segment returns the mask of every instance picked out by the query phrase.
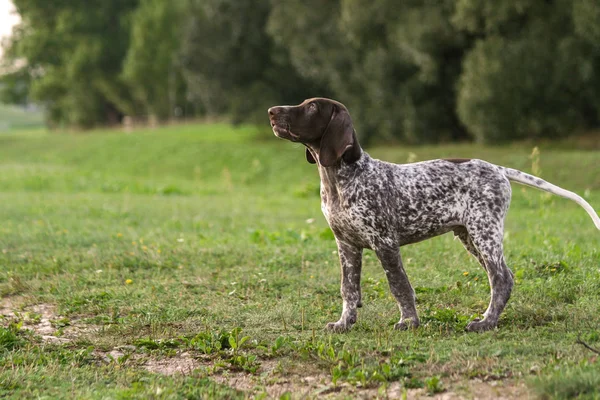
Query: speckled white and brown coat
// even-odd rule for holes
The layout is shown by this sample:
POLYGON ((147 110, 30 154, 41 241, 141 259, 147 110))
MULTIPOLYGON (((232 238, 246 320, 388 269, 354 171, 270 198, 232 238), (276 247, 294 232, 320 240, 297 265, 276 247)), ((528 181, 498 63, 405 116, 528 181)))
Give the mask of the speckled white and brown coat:
POLYGON ((392 293, 398 302, 401 312, 401 318, 394 328, 401 329, 419 326, 415 302, 415 295, 402 264, 399 247, 453 231, 470 253, 475 256, 488 274, 491 290, 491 300, 483 319, 476 319, 467 326, 467 330, 480 331, 494 328, 509 298, 513 285, 513 277, 504 260, 502 243, 505 217, 511 200, 511 180, 547 191, 577 201, 592 217, 600 230, 600 219, 590 205, 577 195, 523 172, 474 159, 459 159, 437 160, 399 165, 373 159, 360 148, 347 109, 340 103, 328 99, 317 98, 308 100, 297 106, 280 106, 269 109, 271 124, 278 137, 305 144, 307 161, 318 164, 321 181, 321 208, 336 238, 342 271, 341 293, 343 300, 343 310, 340 320, 326 326, 333 331, 346 331, 357 321, 357 307, 361 306, 360 276, 363 248, 372 249, 382 263, 392 293))

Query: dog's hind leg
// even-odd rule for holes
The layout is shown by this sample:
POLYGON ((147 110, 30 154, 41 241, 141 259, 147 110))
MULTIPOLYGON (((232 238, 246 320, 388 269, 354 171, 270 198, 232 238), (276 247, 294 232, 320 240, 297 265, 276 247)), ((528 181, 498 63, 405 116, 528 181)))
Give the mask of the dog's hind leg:
POLYGON ((514 281, 512 273, 505 263, 502 240, 503 240, 503 221, 490 223, 480 221, 467 227, 468 233, 468 241, 469 245, 474 247, 478 259, 485 269, 487 273, 490 285, 491 293, 491 297, 490 302, 483 319, 475 319, 465 328, 469 331, 483 331, 493 329, 497 326, 498 320, 510 297, 514 281))
POLYGON ((453 231, 455 235, 461 242, 465 248, 470 254, 474 256, 483 268, 487 271, 484 259, 483 258, 475 246, 472 239, 468 233, 467 229, 463 225, 454 229, 453 231))

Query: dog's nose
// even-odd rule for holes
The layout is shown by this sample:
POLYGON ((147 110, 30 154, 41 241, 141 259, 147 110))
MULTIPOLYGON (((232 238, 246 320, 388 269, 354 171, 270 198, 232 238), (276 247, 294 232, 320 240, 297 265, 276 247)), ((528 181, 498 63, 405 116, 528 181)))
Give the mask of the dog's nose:
POLYGON ((287 106, 275 106, 268 109, 268 113, 270 117, 275 117, 280 114, 286 109, 287 109, 287 106))

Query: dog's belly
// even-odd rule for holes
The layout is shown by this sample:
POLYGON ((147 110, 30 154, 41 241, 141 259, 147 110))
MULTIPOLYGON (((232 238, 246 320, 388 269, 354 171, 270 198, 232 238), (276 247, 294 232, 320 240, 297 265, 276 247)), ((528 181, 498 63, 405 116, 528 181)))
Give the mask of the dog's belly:
POLYGON ((399 235, 398 245, 402 246, 410 244, 415 243, 447 233, 451 231, 456 227, 463 224, 457 223, 452 223, 450 224, 446 224, 433 227, 416 232, 407 233, 406 231, 400 231, 398 237, 399 235))
POLYGON ((425 211, 427 212, 401 213, 398 216, 396 229, 399 245, 404 245, 419 242, 448 232, 457 226, 463 225, 463 217, 462 212, 457 211, 458 208, 450 208, 446 207, 425 211))

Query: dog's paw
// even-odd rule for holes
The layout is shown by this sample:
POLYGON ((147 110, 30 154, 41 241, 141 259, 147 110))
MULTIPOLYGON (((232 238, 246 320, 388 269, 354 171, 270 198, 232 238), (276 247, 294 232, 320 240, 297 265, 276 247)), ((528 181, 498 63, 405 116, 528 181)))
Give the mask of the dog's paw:
POLYGON ((349 331, 352 325, 344 323, 344 322, 339 321, 337 322, 333 323, 328 323, 326 326, 326 330, 336 333, 343 333, 349 331))
POLYGON ((466 326, 465 330, 469 332, 482 332, 495 329, 497 325, 496 323, 486 318, 482 319, 477 318, 472 321, 466 326))
POLYGON ((417 328, 420 324, 419 320, 416 318, 404 318, 394 325, 394 329, 404 331, 404 330, 413 329, 417 328))

